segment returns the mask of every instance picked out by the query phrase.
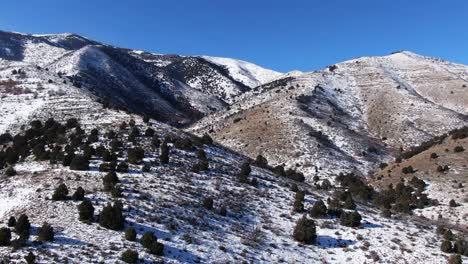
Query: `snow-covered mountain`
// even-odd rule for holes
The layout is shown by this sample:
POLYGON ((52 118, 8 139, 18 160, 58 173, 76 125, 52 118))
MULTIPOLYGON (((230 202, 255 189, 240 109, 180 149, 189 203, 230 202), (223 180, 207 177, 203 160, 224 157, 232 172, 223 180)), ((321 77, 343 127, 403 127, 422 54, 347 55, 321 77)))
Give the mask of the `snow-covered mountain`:
POLYGON ((465 225, 466 211, 466 135, 450 139, 402 162, 390 162, 403 150, 468 123, 468 67, 407 52, 401 52, 382 57, 365 57, 336 64, 320 71, 279 73, 242 61, 204 56, 163 55, 109 46, 74 34, 40 35, 0 32, 0 263, 22 263, 30 251, 39 263, 122 263, 125 250, 135 251, 142 263, 445 263, 452 253, 468 256, 465 225), (91 219, 81 220, 76 198, 52 199, 60 184, 66 184, 70 196, 80 187, 85 188, 84 197, 95 208, 91 219), (103 219, 108 203, 125 218, 121 226, 111 229, 103 219), (22 225, 10 222, 11 216, 19 221, 21 213, 27 215, 31 224, 27 238, 19 229, 22 225), (43 222, 53 226, 55 236, 52 241, 44 240, 43 222), (114 169, 119 180, 110 189, 104 179, 114 169), (143 235, 152 231, 159 242, 145 246, 143 235), (438 165, 447 165, 449 171, 432 172, 438 165), (133 229, 135 240, 123 230, 133 229), (268 164, 261 158, 253 160, 259 153, 267 158, 268 164), (183 131, 176 126, 194 124, 183 131), (163 162, 164 153, 168 153, 169 161, 163 162), (391 181, 396 188, 385 189, 391 181), (363 177, 346 174, 353 171, 363 177))
POLYGON ((399 52, 385 57, 364 57, 332 65, 324 70, 289 76, 259 87, 240 96, 236 103, 227 111, 221 111, 208 116, 192 126, 191 130, 200 133, 210 133, 223 144, 252 157, 261 154, 275 165, 284 163, 289 167, 298 168, 310 177, 317 175, 326 177, 344 171, 355 170, 364 175, 376 168, 379 163, 391 159, 401 148, 406 149, 447 131, 468 124, 468 67, 433 58, 425 57, 409 52, 399 52))
POLYGON ((2 68, 25 67, 31 74, 44 68, 54 74, 59 74, 77 86, 112 104, 141 114, 145 114, 174 125, 184 125, 212 112, 225 108, 240 94, 281 75, 280 73, 265 69, 253 64, 228 59, 197 56, 160 55, 139 51, 119 48, 107 45, 73 34, 43 35, 29 35, 0 31, 0 56, 2 68))

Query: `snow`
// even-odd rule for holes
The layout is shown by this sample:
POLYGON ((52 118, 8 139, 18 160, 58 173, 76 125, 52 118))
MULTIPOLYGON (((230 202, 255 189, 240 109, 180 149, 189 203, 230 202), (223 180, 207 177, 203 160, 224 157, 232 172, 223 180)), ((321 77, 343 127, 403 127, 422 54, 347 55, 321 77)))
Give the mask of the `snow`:
POLYGON ((282 73, 260 67, 260 66, 244 61, 227 58, 216 57, 206 56, 200 56, 208 61, 218 65, 226 67, 232 77, 236 80, 246 85, 251 88, 267 83, 277 78, 282 75, 282 73))

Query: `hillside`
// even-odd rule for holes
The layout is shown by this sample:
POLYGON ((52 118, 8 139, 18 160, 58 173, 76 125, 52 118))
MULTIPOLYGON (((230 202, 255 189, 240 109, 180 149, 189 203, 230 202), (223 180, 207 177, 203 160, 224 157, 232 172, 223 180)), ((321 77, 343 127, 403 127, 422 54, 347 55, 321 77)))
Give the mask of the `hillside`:
POLYGON ((433 58, 425 57, 409 52, 401 52, 381 57, 364 57, 332 65, 324 70, 290 76, 258 87, 244 94, 226 111, 221 111, 208 116, 199 121, 189 129, 197 134, 210 133, 216 140, 253 158, 260 154, 266 157, 273 165, 284 164, 288 167, 297 168, 302 171, 311 179, 314 175, 323 176, 337 174, 342 171, 356 171, 363 175, 375 169, 380 162, 394 157, 400 148, 406 149, 447 131, 467 124, 468 104, 467 82, 468 67, 433 58))
POLYGON ((47 70, 52 75, 58 74, 69 82, 118 107, 125 108, 140 114, 144 114, 173 125, 183 125, 194 121, 207 114, 225 108, 233 101, 234 97, 262 83, 279 76, 279 73, 245 62, 233 63, 234 60, 218 58, 216 64, 201 56, 161 55, 115 47, 97 42, 74 34, 42 35, 29 35, 0 31, 0 68, 5 71, 24 68, 24 72, 35 75, 38 70, 47 70))

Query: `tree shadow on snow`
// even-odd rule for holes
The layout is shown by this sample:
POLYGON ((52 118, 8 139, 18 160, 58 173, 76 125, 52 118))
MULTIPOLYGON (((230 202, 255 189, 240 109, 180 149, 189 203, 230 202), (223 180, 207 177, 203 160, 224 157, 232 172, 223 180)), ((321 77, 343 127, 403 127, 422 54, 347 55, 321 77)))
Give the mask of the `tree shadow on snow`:
POLYGON ((159 230, 153 227, 147 226, 136 222, 132 222, 128 221, 127 224, 129 226, 133 226, 137 234, 143 234, 146 232, 153 232, 154 234, 158 239, 158 240, 163 239, 171 239, 172 235, 170 233, 159 230))
POLYGON ((377 224, 369 222, 365 222, 361 224, 361 227, 364 228, 383 228, 383 225, 379 224, 377 224))
POLYGON ((319 235, 320 236, 317 236, 316 242, 315 244, 319 247, 324 249, 329 248, 340 248, 352 245, 356 243, 356 241, 345 239, 339 239, 328 236, 323 236, 319 235))
POLYGON ((200 257, 196 256, 192 252, 186 251, 181 250, 169 245, 165 244, 164 253, 164 257, 168 259, 171 259, 179 261, 181 263, 196 263, 201 261, 200 257))

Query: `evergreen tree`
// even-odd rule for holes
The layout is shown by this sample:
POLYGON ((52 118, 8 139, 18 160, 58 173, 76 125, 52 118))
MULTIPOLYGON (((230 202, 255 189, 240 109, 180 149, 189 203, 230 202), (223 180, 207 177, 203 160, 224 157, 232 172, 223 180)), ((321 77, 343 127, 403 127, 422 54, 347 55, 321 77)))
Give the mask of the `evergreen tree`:
POLYGON ((311 217, 321 217, 326 216, 327 212, 327 208, 324 202, 320 199, 316 201, 310 211, 309 214, 311 217))
POLYGON ((116 170, 118 172, 123 173, 127 173, 128 171, 128 164, 124 162, 121 162, 117 165, 116 170))
POLYGON ((349 193, 348 192, 344 202, 343 207, 343 208, 351 210, 355 210, 356 209, 356 205, 353 199, 351 194, 349 193))
POLYGON ((27 264, 32 264, 36 263, 36 256, 30 251, 24 258, 27 264))
POLYGON ((157 242, 157 239, 153 232, 149 231, 146 231, 141 238, 141 244, 144 248, 149 249, 153 243, 153 242, 157 242))
POLYGON ((1 229, 0 227, 0 247, 5 246, 9 246, 11 241, 11 231, 10 229, 6 227, 2 227, 1 229))
POLYGON ((132 164, 139 164, 142 160, 144 157, 144 151, 142 148, 136 147, 138 148, 133 148, 128 151, 128 162, 132 164))
POLYGON ((303 217, 298 220, 294 229, 293 236, 295 240, 305 244, 311 244, 315 242, 317 236, 316 235, 316 229, 315 222, 312 220, 305 217, 303 217))
POLYGON ((247 183, 248 181, 248 176, 249 176, 251 172, 251 168, 249 163, 248 162, 244 162, 241 166, 240 172, 237 175, 237 179, 238 177, 239 182, 243 183, 247 183))
POLYGON ((66 185, 62 183, 56 188, 52 196, 52 200, 57 201, 63 200, 67 200, 68 198, 69 191, 66 185))
POLYGON ((167 144, 167 141, 165 141, 161 144, 160 151, 160 162, 163 164, 168 164, 169 162, 169 148, 167 144))
POLYGON ((84 171, 89 170, 89 161, 86 157, 78 155, 71 160, 70 167, 70 169, 75 170, 84 171))
POLYGON ((453 251, 452 244, 449 240, 444 240, 441 245, 441 248, 442 252, 447 253, 451 253, 453 251))
POLYGON ((16 218, 13 216, 11 216, 8 221, 8 227, 14 227, 16 224, 16 218))
POLYGON ((39 228, 38 233, 38 240, 41 241, 53 241, 54 239, 54 232, 53 227, 49 224, 45 222, 44 222, 42 226, 39 228))
POLYGON ((104 227, 113 230, 121 230, 124 226, 125 218, 122 212, 122 208, 116 204, 113 205, 109 204, 108 205, 104 207, 99 216, 99 224, 104 227))
POLYGON ((125 236, 126 240, 131 241, 136 241, 136 237, 137 235, 135 229, 132 227, 128 227, 125 231, 125 236))
POLYGON ((28 215, 22 214, 21 214, 16 223, 15 228, 15 232, 19 235, 22 240, 26 240, 28 239, 30 235, 30 231, 31 225, 27 216, 28 215))
POLYGON ((103 181, 104 191, 111 191, 114 186, 119 182, 119 179, 116 173, 114 172, 109 172, 103 177, 103 181))
POLYGON ((209 197, 205 197, 207 198, 204 198, 203 203, 203 207, 209 210, 211 210, 213 207, 213 202, 214 204, 213 198, 209 197))
POLYGON ((79 215, 79 220, 85 222, 91 222, 93 221, 94 213, 94 207, 91 202, 92 201, 86 200, 84 201, 78 205, 79 215))
POLYGON ((75 201, 83 201, 85 197, 85 191, 81 186, 77 188, 77 189, 72 196, 72 199, 75 201))
POLYGON ((344 226, 352 227, 356 227, 360 226, 362 217, 361 216, 357 211, 352 211, 354 212, 343 212, 340 217, 340 224, 344 226))
POLYGON ((299 213, 304 211, 304 206, 303 201, 304 203, 305 193, 302 191, 297 191, 295 195, 295 199, 293 205, 293 211, 299 213))
POLYGON ((134 264, 138 262, 139 258, 139 257, 137 252, 133 250, 128 249, 122 253, 121 257, 122 261, 124 261, 126 263, 134 264))
POLYGON ((5 175, 11 177, 11 176, 15 176, 17 173, 15 169, 11 166, 9 166, 5 171, 5 175))

